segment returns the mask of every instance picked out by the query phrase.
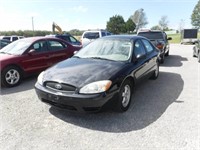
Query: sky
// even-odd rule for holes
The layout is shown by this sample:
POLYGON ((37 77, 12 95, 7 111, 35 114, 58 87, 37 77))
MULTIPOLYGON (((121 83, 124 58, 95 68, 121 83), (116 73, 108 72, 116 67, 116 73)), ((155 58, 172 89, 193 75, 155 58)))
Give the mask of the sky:
POLYGON ((169 28, 177 30, 180 28, 180 23, 185 28, 192 28, 191 21, 191 15, 196 4, 197 4, 198 0, 0 0, 0 31, 5 31, 32 30, 45 30, 52 31, 52 23, 54 22, 61 27, 63 31, 69 31, 73 29, 85 30, 92 29, 105 29, 106 25, 110 18, 116 15, 121 15, 126 22, 130 16, 133 15, 136 10, 143 8, 147 18, 149 24, 144 28, 150 28, 153 26, 157 25, 162 16, 167 16, 169 28))

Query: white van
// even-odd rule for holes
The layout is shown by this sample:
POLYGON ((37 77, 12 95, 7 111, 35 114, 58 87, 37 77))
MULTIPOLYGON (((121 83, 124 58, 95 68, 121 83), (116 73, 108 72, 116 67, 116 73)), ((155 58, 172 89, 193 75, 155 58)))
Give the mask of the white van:
POLYGON ((3 36, 2 39, 4 39, 8 40, 12 42, 17 40, 20 39, 24 38, 24 36, 18 36, 12 35, 14 36, 3 36))
POLYGON ((87 30, 89 31, 85 31, 82 35, 81 39, 82 45, 83 47, 87 45, 91 42, 98 38, 101 38, 102 37, 111 35, 111 33, 105 30, 87 30))

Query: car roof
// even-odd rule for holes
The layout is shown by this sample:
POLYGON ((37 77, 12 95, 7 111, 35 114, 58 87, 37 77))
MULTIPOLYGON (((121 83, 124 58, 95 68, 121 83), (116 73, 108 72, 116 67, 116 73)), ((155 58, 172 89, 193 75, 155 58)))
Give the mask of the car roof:
POLYGON ((29 37, 21 39, 19 40, 32 41, 33 42, 38 40, 45 39, 54 39, 66 42, 63 40, 55 37, 49 36, 51 37, 37 36, 35 37, 29 37))
POLYGON ((55 34, 45 35, 45 37, 51 37, 64 36, 72 36, 72 35, 68 33, 63 33, 65 34, 55 34))
POLYGON ((111 36, 106 36, 102 38, 115 39, 123 39, 130 40, 143 39, 147 39, 145 37, 134 35, 109 35, 111 36))
POLYGON ((150 32, 155 33, 159 33, 157 32, 162 33, 165 31, 159 30, 139 30, 138 33, 152 33, 150 32))

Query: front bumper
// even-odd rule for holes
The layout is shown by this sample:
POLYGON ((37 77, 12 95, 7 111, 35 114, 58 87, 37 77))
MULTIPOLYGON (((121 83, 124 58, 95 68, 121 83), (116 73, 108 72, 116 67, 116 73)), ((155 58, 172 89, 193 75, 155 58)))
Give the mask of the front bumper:
POLYGON ((60 108, 65 109, 72 111, 85 112, 95 112, 100 111, 101 108, 118 92, 116 91, 111 93, 89 94, 81 94, 61 92, 56 92, 44 87, 37 83, 35 85, 35 90, 38 96, 41 101, 50 105, 53 106, 60 108))

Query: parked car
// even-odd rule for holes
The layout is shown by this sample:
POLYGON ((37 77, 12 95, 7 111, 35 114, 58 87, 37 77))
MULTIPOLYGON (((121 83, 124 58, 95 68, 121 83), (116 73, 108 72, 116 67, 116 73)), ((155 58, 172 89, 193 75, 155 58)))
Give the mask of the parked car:
POLYGON ((16 41, 16 40, 24 38, 24 36, 18 36, 14 35, 12 36, 3 36, 2 39, 5 39, 10 41, 11 42, 16 41))
POLYGON ((160 50, 160 63, 164 63, 165 56, 169 56, 169 48, 170 48, 168 40, 172 40, 172 38, 171 37, 167 37, 167 35, 164 31, 158 30, 139 30, 139 33, 138 31, 137 35, 145 37, 149 39, 152 43, 153 44, 160 50))
POLYGON ((193 57, 197 57, 198 59, 199 64, 200 62, 200 38, 199 40, 195 42, 195 46, 193 48, 193 57))
POLYGON ((26 38, 18 40, 8 45, 2 49, 1 48, 0 55, 0 63, 1 79, 1 83, 2 85, 7 87, 11 87, 15 86, 19 84, 23 77, 33 74, 38 73, 60 61, 70 57, 73 56, 74 52, 80 49, 79 47, 75 47, 68 43, 62 40, 57 38, 37 37, 33 37, 31 38, 26 38))
POLYGON ((83 47, 87 45, 91 42, 97 39, 97 38, 101 38, 102 37, 111 35, 111 33, 105 30, 90 30, 83 32, 83 33, 81 37, 81 40, 83 47))
POLYGON ((37 83, 35 85, 35 89, 38 96, 41 101, 50 105, 53 106, 74 111, 89 112, 98 111, 109 102, 113 100, 114 108, 120 112, 126 111, 130 105, 134 87, 138 82, 145 77, 149 77, 153 79, 157 78, 159 74, 158 50, 154 47, 148 39, 136 36, 120 35, 113 35, 97 39, 95 41, 83 48, 71 58, 61 62, 42 72, 38 77, 37 83))
POLYGON ((0 39, 0 49, 1 49, 7 45, 11 43, 9 40, 4 39, 0 39))
POLYGON ((46 37, 56 37, 64 40, 70 43, 75 46, 79 46, 82 47, 82 45, 80 41, 78 40, 73 36, 71 34, 66 33, 64 34, 49 35, 46 35, 46 37))

